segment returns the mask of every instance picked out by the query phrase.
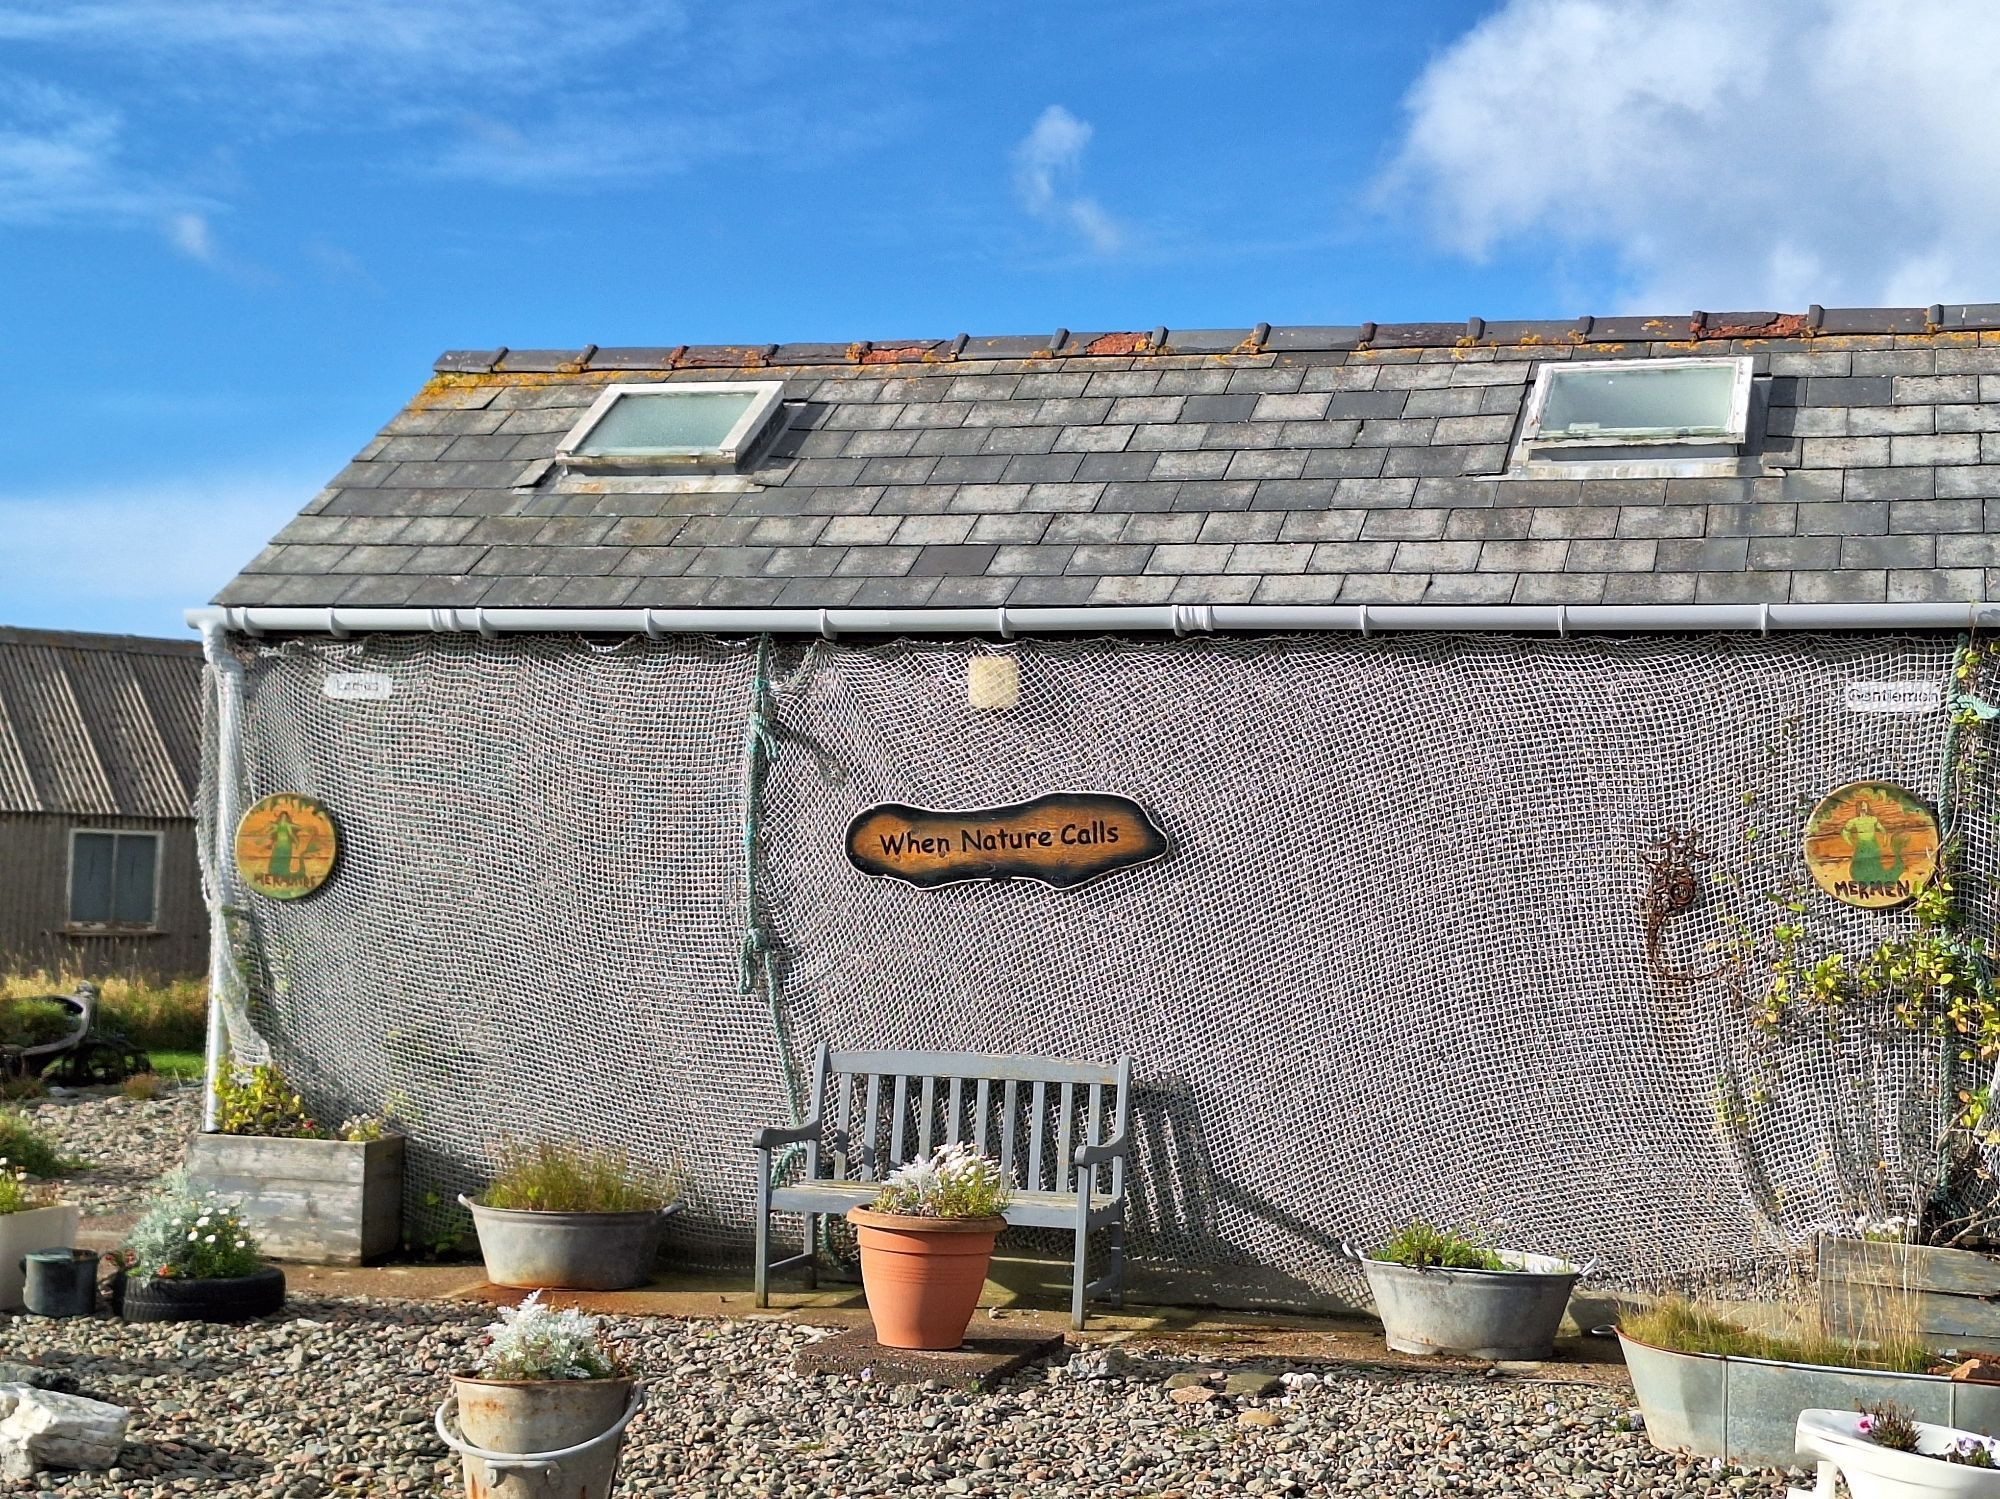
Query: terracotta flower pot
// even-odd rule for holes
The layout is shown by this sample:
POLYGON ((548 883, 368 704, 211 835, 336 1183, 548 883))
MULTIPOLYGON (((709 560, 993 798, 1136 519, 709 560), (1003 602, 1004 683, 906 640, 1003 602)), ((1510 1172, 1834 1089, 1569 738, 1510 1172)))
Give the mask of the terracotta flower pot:
POLYGON ((858 1206, 846 1215, 857 1231, 865 1293, 879 1343, 884 1347, 923 1350, 957 1349, 978 1303, 998 1232, 1005 1226, 1003 1218, 941 1219, 882 1213, 858 1206))

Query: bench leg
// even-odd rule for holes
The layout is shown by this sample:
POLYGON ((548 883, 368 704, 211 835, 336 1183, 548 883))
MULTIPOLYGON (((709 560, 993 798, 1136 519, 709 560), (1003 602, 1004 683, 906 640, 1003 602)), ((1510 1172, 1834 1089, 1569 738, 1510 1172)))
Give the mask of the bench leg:
POLYGON ((1071 1311, 1072 1329, 1081 1330, 1085 1327, 1085 1304, 1088 1256, 1088 1211, 1080 1206, 1075 1227, 1075 1242, 1073 1258, 1073 1277, 1071 1311))
POLYGON ((803 1269, 804 1286, 808 1289, 817 1289, 817 1269, 816 1244, 819 1215, 807 1212, 804 1216, 802 1248, 806 1257, 803 1269))
POLYGON ((755 1237, 754 1304, 759 1308, 766 1308, 769 1304, 770 1216, 770 1183, 768 1158, 760 1156, 754 1227, 755 1237))
POLYGON ((1114 1309, 1123 1309, 1124 1257, 1124 1225, 1121 1219, 1109 1225, 1109 1252, 1110 1264, 1107 1274, 1109 1291, 1106 1299, 1114 1309))

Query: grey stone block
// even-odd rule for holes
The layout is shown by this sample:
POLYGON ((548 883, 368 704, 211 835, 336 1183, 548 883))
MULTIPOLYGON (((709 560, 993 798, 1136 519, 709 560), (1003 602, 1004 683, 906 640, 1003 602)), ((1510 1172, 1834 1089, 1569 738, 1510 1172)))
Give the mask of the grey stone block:
POLYGON ((1372 389, 1365 391, 1350 391, 1331 394, 1322 414, 1330 419, 1349 418, 1370 419, 1403 417, 1407 406, 1408 392, 1403 390, 1372 389))
POLYGON ((1892 602, 1969 602, 1983 599, 1985 572, 1979 568, 1952 569, 1938 567, 1910 570, 1891 569, 1888 574, 1887 599, 1892 602))
MULTIPOLYGON (((1466 455, 1472 450, 1466 447, 1433 445, 1425 447, 1387 448, 1387 459, 1381 472, 1386 476, 1435 476, 1450 477, 1460 475, 1466 462, 1466 455)), ((1366 449, 1357 449, 1353 451, 1371 451, 1366 449)))
POLYGON ((1083 459, 1081 455, 1073 454, 1016 455, 1003 473, 1003 479, 1009 482, 1060 483, 1075 479, 1083 459))
POLYGON ((1791 574, 1791 602, 1835 603, 1886 602, 1886 570, 1857 570, 1830 572, 1796 572, 1791 574))
POLYGON ((1144 571, 1153 548, 1142 544, 1089 544, 1076 546, 1067 570, 1072 574, 1104 575, 1117 574, 1136 574, 1144 571))
POLYGON ((1928 499, 1935 494, 1935 470, 1928 467, 1893 467, 1880 469, 1864 469, 1851 472, 1844 477, 1843 498, 1850 501, 1928 499))
MULTIPOLYGON (((1528 538, 1534 512, 1525 507, 1459 509, 1449 511, 1445 536, 1450 539, 1485 540, 1518 540, 1528 538)), ((1428 498, 1420 492, 1419 501, 1428 498)))
MULTIPOLYGON (((1196 538, 1203 542, 1271 541, 1280 539, 1282 525, 1300 517, 1258 512, 1215 512, 1200 516, 1201 528, 1196 538)), ((1285 537, 1289 540, 1309 538, 1301 537, 1285 537)), ((1357 519, 1354 523, 1357 533, 1359 523, 1357 519)), ((1349 515, 1354 512, 1340 512, 1349 515)))
POLYGON ((1226 479, 1297 479, 1303 474, 1307 454, 1301 450, 1270 450, 1238 452, 1232 459, 1225 473, 1226 479))
POLYGON ((1839 536, 1822 535, 1818 536, 1758 536, 1750 539, 1747 555, 1748 567, 1759 570, 1831 570, 1839 567, 1842 540, 1839 536))
POLYGON ((1893 405, 1961 403, 1978 401, 1984 398, 1978 374, 1961 372, 1930 377, 1898 377, 1893 380, 1893 405))
POLYGON ((1801 535, 1860 535, 1885 534, 1888 528, 1888 504, 1884 501, 1842 501, 1830 503, 1817 502, 1798 505, 1797 527, 1801 535))
POLYGON ((1962 411, 1969 408, 1921 405, 1893 407, 1860 407, 1849 410, 1848 432, 1856 436, 1879 435, 1927 435, 1937 430, 1938 413, 1942 411, 1962 411))
POLYGON ((1295 574, 1260 577, 1252 602, 1259 604, 1286 605, 1325 605, 1334 603, 1342 596, 1345 586, 1354 580, 1337 575, 1295 574))
POLYGON ((1895 437, 1891 439, 1891 461, 1894 466, 1945 465, 1971 464, 1983 461, 1980 435, 1972 433, 1928 436, 1895 437))
POLYGON ((1232 573, 1282 574, 1302 572, 1311 566, 1315 550, 1314 544, 1281 542, 1246 542, 1236 544, 1224 572, 1232 573))
POLYGON ((1748 537, 1722 538, 1678 538, 1662 539, 1658 554, 1659 565, 1663 570, 1677 572, 1738 571, 1748 566, 1748 537))
POLYGON ((1153 573, 1196 574, 1221 573, 1225 571, 1233 548, 1224 542, 1203 544, 1166 544, 1155 546, 1146 568, 1153 573))
POLYGON ((1652 540, 1583 538, 1572 541, 1566 561, 1567 571, 1599 573, 1651 571, 1656 566, 1658 542, 1652 540))
POLYGON ((1303 473, 1308 478, 1373 478, 1381 475, 1391 450, 1379 448, 1351 448, 1321 449, 1308 452, 1303 473))
POLYGON ((1886 467, 1891 465, 1890 437, 1807 438, 1803 444, 1803 463, 1810 468, 1837 468, 1886 467))
POLYGON ((1984 524, 1984 500, 1968 497, 1941 500, 1931 499, 1892 501, 1889 507, 1889 529, 1892 533, 1915 532, 1978 532, 1984 524))
POLYGON ((1237 394, 1201 394, 1188 396, 1183 407, 1183 419, 1211 423, 1249 422, 1255 412, 1259 397, 1253 393, 1237 394))
POLYGON ((1896 400, 1890 376, 1812 376, 1807 379, 1803 404, 1813 406, 1887 406, 1896 400))
POLYGON ((1329 541, 1315 544, 1310 548, 1311 556, 1308 566, 1311 571, 1322 573, 1360 574, 1386 571, 1391 567, 1399 544, 1392 541, 1367 542, 1357 541, 1329 541))
POLYGON ((1179 479, 1220 479, 1234 456, 1225 450, 1195 450, 1191 451, 1163 451, 1158 454, 1152 474, 1154 480, 1179 479))
POLYGON ((1696 603, 1785 603, 1791 596, 1792 574, 1784 571, 1772 572, 1747 571, 1743 572, 1707 572, 1696 575, 1696 603))
POLYGON ((1334 398, 1326 393, 1295 393, 1291 394, 1266 394, 1259 397, 1250 418, 1257 422, 1288 421, 1317 422, 1329 415, 1329 404, 1334 398))
POLYGON ((1440 508, 1390 509, 1365 512, 1360 534, 1363 539, 1437 540, 1443 538, 1450 512, 1440 508))
POLYGON ((1503 605, 1510 602, 1515 581, 1514 575, 1489 575, 1473 573, 1433 575, 1420 602, 1438 605, 1503 605))
POLYGON ((1537 539, 1592 538, 1610 538, 1616 536, 1621 512, 1619 508, 1577 505, 1536 508, 1532 513, 1530 536, 1537 539))
POLYGON ((1411 540, 1397 544, 1392 566, 1394 571, 1431 574, 1475 571, 1479 568, 1482 543, 1477 541, 1411 540))
POLYGON ((893 534, 895 544, 910 546, 951 545, 966 542, 973 522, 973 517, 959 515, 914 515, 904 517, 893 534))
POLYGON ((1844 568, 1868 569, 1875 568, 1916 568, 1934 566, 1936 561, 1936 537, 1926 534, 1905 534, 1901 535, 1847 536, 1841 538, 1840 565, 1844 568))
POLYGON ((1481 542, 1480 570, 1497 573, 1560 572, 1565 566, 1569 542, 1560 540, 1526 540, 1494 539, 1481 542))
POLYGON ((1118 452, 1094 451, 1084 458, 1076 476, 1080 481, 1144 481, 1154 472, 1160 455, 1154 452, 1118 452))

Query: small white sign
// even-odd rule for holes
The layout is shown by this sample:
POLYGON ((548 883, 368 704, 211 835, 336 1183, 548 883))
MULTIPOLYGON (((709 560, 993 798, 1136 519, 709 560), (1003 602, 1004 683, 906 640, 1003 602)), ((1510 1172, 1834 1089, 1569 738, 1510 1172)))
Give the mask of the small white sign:
POLYGON ((1933 681, 1852 681, 1845 685, 1843 700, 1845 708, 1854 712, 1917 714, 1936 712, 1942 705, 1941 685, 1933 681))
POLYGON ((331 673, 323 679, 323 695, 330 699, 350 701, 385 701, 393 695, 393 680, 388 674, 367 672, 331 673))

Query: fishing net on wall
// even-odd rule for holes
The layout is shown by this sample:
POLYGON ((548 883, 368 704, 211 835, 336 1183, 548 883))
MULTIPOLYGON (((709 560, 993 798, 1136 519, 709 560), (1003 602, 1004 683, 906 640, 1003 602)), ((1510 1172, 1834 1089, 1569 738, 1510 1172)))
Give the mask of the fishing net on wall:
MULTIPOLYGON (((556 1132, 626 1146, 687 1174, 692 1209, 674 1222, 685 1252, 714 1261, 748 1247, 754 1128, 788 1121, 797 1067, 818 1043, 1135 1058, 1135 1254, 1226 1278, 1254 1266, 1267 1293, 1313 1296, 1348 1286, 1339 1241, 1371 1239, 1415 1215, 1496 1228, 1505 1240, 1600 1261, 1620 1279, 1757 1274, 1830 1227, 1909 1208, 1933 1187, 1944 1084, 1936 1042, 1863 1013, 1835 1014, 1762 1042, 1745 1023, 1768 972, 1725 956, 1801 879, 1798 836, 1811 803, 1843 781, 1882 779, 1937 794, 1947 715, 1854 712, 1842 705, 1849 681, 1944 681, 1950 640, 1861 638, 1541 640, 1409 637, 776 646, 677 641, 385 636, 246 644, 242 795, 302 790, 333 808, 344 836, 341 870, 310 900, 249 903, 247 962, 253 1021, 325 1114, 392 1106, 415 1137, 411 1212, 432 1233, 505 1135, 556 1132), (1058 789, 1118 792, 1143 802, 1176 845, 1169 861, 1064 892, 1025 881, 924 890, 858 875, 843 856, 847 822, 869 804, 998 807, 1058 789), (1647 931, 1648 846, 1674 831, 1701 836, 1694 905, 1647 931), (998 713, 968 706, 968 659, 1003 649, 1020 663, 1020 704, 998 713), (360 670, 392 678, 386 701, 329 700, 323 677, 360 670), (769 756, 754 803, 756 896, 746 888, 744 770, 769 756)), ((1842 907, 1809 895, 1816 939, 1864 950, 1911 919, 1842 907)), ((1992 866, 1985 807, 1963 822, 1970 870, 1992 866)))

